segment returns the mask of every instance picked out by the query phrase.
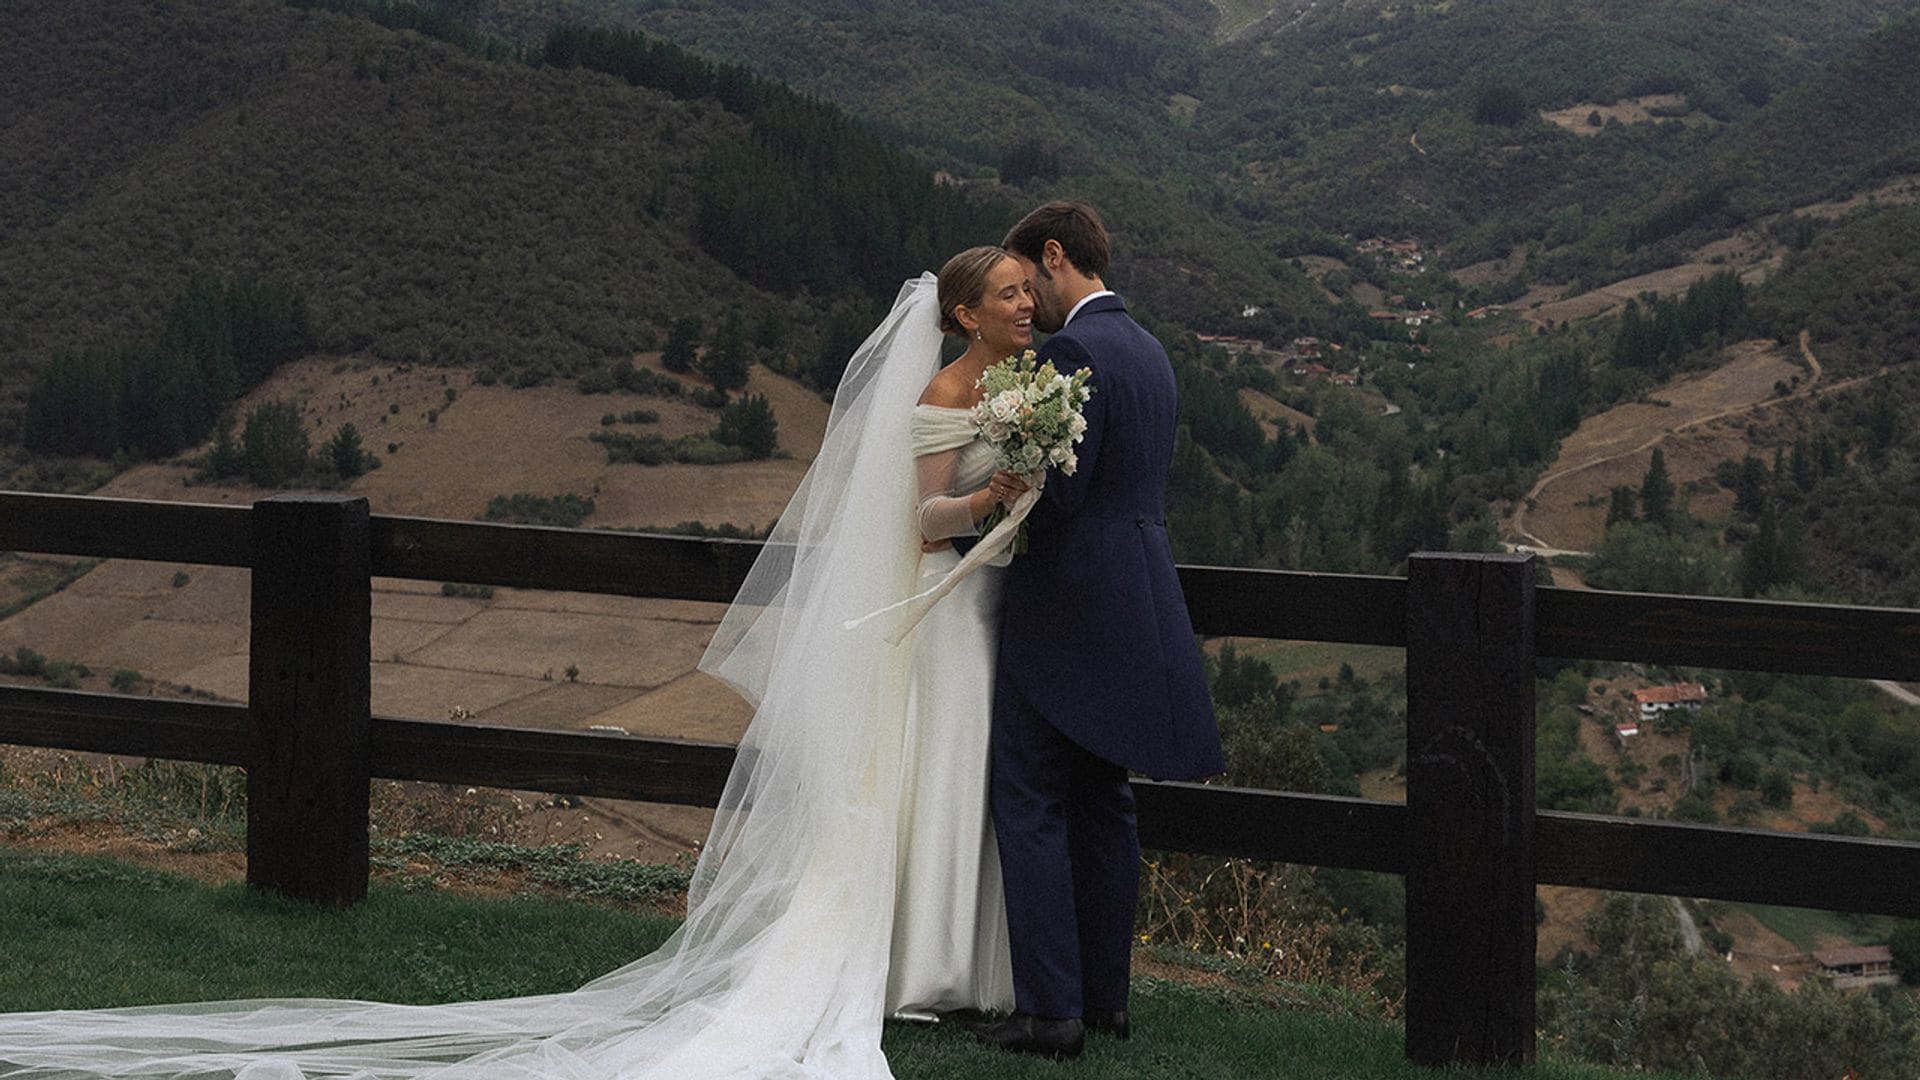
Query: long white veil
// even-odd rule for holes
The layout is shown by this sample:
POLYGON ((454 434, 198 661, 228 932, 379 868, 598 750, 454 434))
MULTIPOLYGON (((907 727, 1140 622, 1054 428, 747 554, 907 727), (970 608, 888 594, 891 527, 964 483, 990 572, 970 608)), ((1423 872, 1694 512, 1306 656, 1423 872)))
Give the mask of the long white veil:
POLYGON ((687 919, 659 950, 569 993, 429 1006, 295 999, 0 1015, 0 1077, 236 1077, 240 1080, 301 1080, 314 1077, 580 1080, 671 1076, 675 1080, 879 1080, 890 1076, 880 1045, 893 910, 901 735, 912 649, 890 646, 875 629, 846 630, 844 622, 913 594, 919 562, 910 427, 913 403, 940 363, 935 276, 907 281, 887 318, 854 355, 838 390, 821 452, 798 489, 701 663, 757 705, 693 880, 687 919))

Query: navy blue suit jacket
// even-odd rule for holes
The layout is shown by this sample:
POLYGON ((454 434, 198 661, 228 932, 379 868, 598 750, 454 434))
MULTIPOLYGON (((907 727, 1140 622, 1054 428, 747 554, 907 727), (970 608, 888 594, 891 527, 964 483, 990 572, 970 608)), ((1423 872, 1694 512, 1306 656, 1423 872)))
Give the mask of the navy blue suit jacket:
POLYGON ((1130 318, 1118 296, 1091 299, 1038 353, 1065 374, 1088 367, 1093 394, 1084 411, 1088 424, 1073 477, 1050 469, 1041 498, 1028 519, 1029 547, 1008 568, 998 670, 1053 726, 1086 750, 1131 770, 1161 779, 1196 779, 1225 771, 1220 741, 1197 645, 1176 573, 1165 522, 1165 491, 1174 448, 1178 388, 1161 344, 1130 318))

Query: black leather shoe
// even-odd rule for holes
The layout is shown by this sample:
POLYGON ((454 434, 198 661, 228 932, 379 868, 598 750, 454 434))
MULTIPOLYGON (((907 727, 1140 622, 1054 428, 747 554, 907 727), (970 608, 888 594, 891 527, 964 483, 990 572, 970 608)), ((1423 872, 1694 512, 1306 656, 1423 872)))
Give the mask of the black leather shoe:
POLYGON ((1118 1040, 1128 1040, 1130 1036, 1129 1016, 1126 1010, 1109 1011, 1091 1010, 1084 1014, 1083 1023, 1086 1030, 1090 1032, 1106 1034, 1118 1040))
POLYGON ((1022 1013, 1016 1013, 999 1022, 975 1027, 974 1034, 981 1043, 1012 1052, 1030 1054, 1057 1060, 1075 1059, 1082 1054, 1084 1043, 1084 1026, 1079 1018, 1049 1020, 1022 1013))

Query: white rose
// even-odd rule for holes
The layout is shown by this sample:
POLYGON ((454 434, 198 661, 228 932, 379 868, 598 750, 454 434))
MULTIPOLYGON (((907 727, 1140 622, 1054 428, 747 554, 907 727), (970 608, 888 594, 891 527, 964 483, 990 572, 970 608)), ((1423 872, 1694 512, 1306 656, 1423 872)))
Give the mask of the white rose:
POLYGON ((1022 403, 1020 392, 1016 390, 1006 390, 997 395, 990 401, 989 410, 994 419, 1004 422, 1014 420, 1022 403))
POLYGON ((1083 436, 1088 424, 1082 415, 1075 413, 1068 418, 1068 433, 1077 441, 1083 436))

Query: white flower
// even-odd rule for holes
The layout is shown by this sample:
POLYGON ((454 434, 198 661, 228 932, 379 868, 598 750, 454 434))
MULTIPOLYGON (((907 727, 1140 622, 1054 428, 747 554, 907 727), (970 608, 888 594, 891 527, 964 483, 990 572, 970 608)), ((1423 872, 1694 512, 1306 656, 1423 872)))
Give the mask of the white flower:
POLYGON ((990 416, 994 419, 1004 422, 1009 422, 1015 419, 1024 403, 1020 391, 1016 389, 1010 389, 993 396, 988 407, 990 416))

